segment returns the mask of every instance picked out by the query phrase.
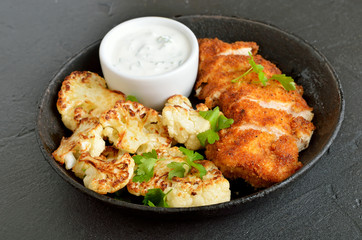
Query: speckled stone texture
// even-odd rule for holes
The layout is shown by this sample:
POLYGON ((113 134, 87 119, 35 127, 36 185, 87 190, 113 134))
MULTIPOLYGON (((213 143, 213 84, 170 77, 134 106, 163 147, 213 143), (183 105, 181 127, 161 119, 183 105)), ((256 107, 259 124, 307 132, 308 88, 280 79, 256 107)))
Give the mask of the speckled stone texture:
POLYGON ((183 239, 362 239, 362 108, 362 72, 361 68, 362 56, 362 0, 346 1, 295 1, 232 0, 218 1, 165 1, 157 0, 127 1, 95 0, 83 1, 61 0, 33 0, 27 1, 1 0, 0 5, 0 79, 1 83, 0 94, 0 150, 1 156, 0 179, 0 239, 153 239, 158 238, 183 239), (297 35, 313 45, 325 55, 334 68, 342 83, 346 105, 344 122, 336 139, 327 152, 311 170, 287 187, 264 198, 247 204, 241 212, 229 216, 187 220, 148 218, 126 215, 120 210, 93 199, 83 194, 60 178, 42 156, 35 135, 35 126, 38 100, 52 77, 68 59, 83 48, 102 38, 109 29, 124 20, 141 16, 154 15, 170 17, 195 14, 237 16, 265 22, 297 35))

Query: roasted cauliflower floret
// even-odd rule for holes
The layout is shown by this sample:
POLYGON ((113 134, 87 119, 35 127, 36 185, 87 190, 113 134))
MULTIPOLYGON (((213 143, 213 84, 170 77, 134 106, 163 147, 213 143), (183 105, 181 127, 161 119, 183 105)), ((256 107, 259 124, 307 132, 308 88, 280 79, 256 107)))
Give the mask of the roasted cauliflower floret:
POLYGON ((199 149, 202 147, 197 137, 198 134, 207 130, 210 129, 210 122, 202 117, 199 113, 199 111, 206 111, 209 109, 203 104, 197 104, 197 110, 193 109, 189 99, 181 95, 174 95, 168 99, 162 112, 162 118, 163 124, 167 127, 169 134, 176 142, 184 144, 188 149, 195 150, 199 149))
POLYGON ((142 182, 142 183, 130 181, 127 186, 129 192, 137 196, 145 196, 149 189, 158 188, 167 193, 166 201, 169 207, 191 207, 209 205, 229 201, 231 193, 229 188, 230 186, 228 181, 211 161, 204 160, 194 161, 203 165, 208 173, 201 179, 197 170, 193 168, 189 169, 188 167, 185 168, 186 172, 185 177, 174 177, 169 180, 168 175, 171 170, 166 166, 172 162, 184 162, 186 157, 176 146, 172 148, 168 148, 158 149, 158 159, 162 159, 155 163, 154 168, 154 176, 147 182, 142 182))
POLYGON ((139 103, 128 101, 124 102, 118 101, 114 107, 106 112, 101 116, 100 121, 104 128, 103 133, 116 148, 132 153, 140 154, 146 152, 162 147, 166 147, 170 146, 172 141, 168 134, 166 127, 163 126, 161 118, 155 110, 146 107, 139 103))
POLYGON ((107 147, 105 151, 98 157, 92 157, 89 153, 85 153, 81 155, 72 170, 78 177, 82 178, 85 186, 86 187, 100 194, 113 193, 121 189, 126 186, 132 176, 134 169, 134 161, 128 153, 124 153, 118 150, 111 147, 107 147))
POLYGON ((125 100, 125 96, 123 93, 116 91, 112 91, 107 88, 105 80, 101 77, 98 74, 86 71, 75 71, 66 77, 58 94, 57 108, 62 118, 64 125, 73 132, 79 124, 81 119, 93 117, 98 119, 102 113, 114 106, 117 100, 125 100))
POLYGON ((73 134, 68 138, 63 137, 61 141, 60 145, 52 154, 56 161, 66 165, 66 169, 71 169, 74 165, 79 157, 83 153, 89 153, 93 157, 97 157, 104 151, 105 147, 105 142, 102 137, 102 133, 103 129, 102 125, 96 120, 92 119, 82 119, 79 126, 75 130, 73 134))

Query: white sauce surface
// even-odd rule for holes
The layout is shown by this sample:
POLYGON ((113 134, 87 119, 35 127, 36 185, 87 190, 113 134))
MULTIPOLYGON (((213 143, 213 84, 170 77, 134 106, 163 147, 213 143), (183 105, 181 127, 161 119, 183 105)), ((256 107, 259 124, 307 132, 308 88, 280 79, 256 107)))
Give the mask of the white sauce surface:
POLYGON ((142 27, 134 30, 134 31, 120 39, 114 52, 113 63, 116 68, 125 73, 138 76, 150 76, 168 72, 182 65, 188 57, 190 53, 190 46, 185 36, 176 30, 165 26, 155 26, 142 27))

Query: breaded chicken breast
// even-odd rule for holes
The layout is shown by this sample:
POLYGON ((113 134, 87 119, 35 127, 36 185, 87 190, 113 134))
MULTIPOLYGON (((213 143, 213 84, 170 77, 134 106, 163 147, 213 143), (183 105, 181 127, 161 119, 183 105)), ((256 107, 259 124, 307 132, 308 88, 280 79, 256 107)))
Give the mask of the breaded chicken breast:
MULTIPOLYGON (((297 112, 291 109, 299 100, 304 104, 306 104, 299 94, 295 91, 289 95, 291 104, 289 104, 282 101, 272 100, 271 101, 268 95, 260 93, 258 97, 249 95, 247 96, 241 96, 240 91, 231 91, 227 94, 223 94, 220 98, 220 106, 226 116, 234 120, 234 126, 240 126, 262 130, 270 132, 277 136, 289 135, 295 138, 299 151, 303 150, 308 147, 309 141, 314 129, 314 127, 310 120, 314 117, 308 105, 306 105, 303 111, 297 112), (296 98, 292 96, 296 94, 296 98)), ((273 97, 278 96, 278 91, 285 92, 285 90, 280 88, 278 84, 277 90, 273 89, 273 85, 277 85, 273 82, 264 88, 264 92, 269 94, 274 92, 273 97)), ((260 88, 254 84, 240 83, 239 89, 260 88)))
POLYGON ((283 135, 279 137, 267 131, 242 126, 238 127, 234 126, 220 131, 220 140, 211 145, 207 145, 205 154, 210 159, 218 166, 224 176, 231 179, 242 178, 251 184, 254 188, 267 187, 274 183, 280 182, 287 178, 303 165, 298 160, 298 149, 295 140, 291 137, 287 135, 283 135))
POLYGON ((256 72, 250 72, 237 82, 230 81, 245 73, 251 68, 249 52, 253 55, 254 62, 263 66, 263 71, 267 78, 282 72, 275 65, 257 54, 258 47, 253 43, 239 44, 240 49, 235 49, 234 44, 222 43, 217 39, 199 39, 200 49, 200 61, 198 77, 195 88, 198 99, 205 100, 205 104, 209 107, 219 106, 226 117, 234 119, 232 126, 219 132, 220 140, 215 143, 206 147, 206 157, 214 162, 228 179, 242 178, 255 187, 267 187, 275 183, 282 181, 297 171, 302 165, 298 160, 298 152, 308 147, 309 142, 315 127, 311 121, 313 117, 312 109, 302 97, 303 91, 302 86, 296 86, 296 90, 287 92, 277 80, 270 80, 263 87, 256 72), (225 54, 220 54, 220 44, 225 49, 228 44, 233 51, 225 50, 225 54))
POLYGON ((204 63, 206 61, 210 60, 210 56, 229 55, 243 55, 248 56, 249 51, 250 52, 254 55, 256 54, 259 48, 259 46, 254 42, 248 42, 238 41, 230 44, 222 41, 216 38, 212 39, 206 38, 198 40, 200 49, 200 63, 204 63))
POLYGON ((191 207, 209 205, 229 201, 231 196, 230 187, 228 180, 224 178, 222 174, 216 166, 210 161, 204 160, 194 161, 203 165, 207 172, 207 174, 201 179, 198 174, 198 171, 193 168, 186 168, 187 174, 183 177, 178 177, 174 176, 171 180, 167 177, 171 169, 166 166, 172 162, 185 162, 185 155, 176 147, 171 148, 163 148, 157 149, 158 159, 154 167, 154 176, 149 181, 140 183, 131 180, 127 186, 129 192, 137 196, 145 196, 149 189, 158 188, 167 193, 166 201, 170 207, 191 207))
MULTIPOLYGON (((249 61, 250 57, 243 55, 218 55, 210 58, 213 60, 205 60, 204 64, 200 63, 197 82, 195 86, 196 96, 200 99, 204 99, 206 104, 210 109, 218 105, 219 105, 219 98, 231 85, 231 80, 238 77, 247 71, 250 67, 249 61)), ((259 55, 253 57, 255 62, 264 66, 264 71, 267 77, 271 77, 274 74, 281 74, 280 70, 275 65, 264 59, 259 55)), ((243 81, 250 82, 257 81, 257 74, 251 73, 243 77, 243 81)))

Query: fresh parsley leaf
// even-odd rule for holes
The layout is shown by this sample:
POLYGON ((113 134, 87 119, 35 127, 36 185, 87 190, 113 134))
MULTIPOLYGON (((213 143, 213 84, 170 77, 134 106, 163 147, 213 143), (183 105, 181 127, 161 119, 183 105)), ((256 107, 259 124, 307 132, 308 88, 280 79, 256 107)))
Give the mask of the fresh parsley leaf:
MULTIPOLYGON (((147 205, 152 207, 156 207, 156 205, 152 204, 154 203, 148 200, 147 203, 147 205)), ((144 201, 143 203, 146 205, 146 204, 144 201)))
POLYGON ((190 150, 184 147, 179 147, 179 149, 183 154, 187 156, 187 158, 191 161, 199 160, 203 160, 204 159, 203 155, 202 155, 199 153, 192 150, 190 150))
POLYGON ((256 64, 256 62, 254 60, 253 56, 250 52, 248 53, 250 57, 249 62, 249 63, 251 66, 254 72, 258 73, 263 71, 264 67, 262 65, 258 64, 256 64))
POLYGON ((258 73, 258 77, 263 86, 266 86, 266 84, 269 79, 268 80, 264 72, 263 73, 262 71, 258 73))
POLYGON ((177 177, 184 177, 185 175, 186 170, 183 165, 187 165, 190 169, 193 167, 197 169, 199 173, 199 177, 201 178, 207 174, 207 172, 203 165, 195 162, 193 161, 204 159, 203 155, 202 155, 197 152, 188 149, 183 147, 179 147, 179 150, 186 156, 185 160, 187 161, 183 162, 172 162, 167 165, 168 168, 172 169, 169 173, 168 178, 171 179, 176 176, 177 177))
POLYGON ((168 175, 168 178, 171 179, 176 176, 181 178, 185 176, 185 170, 184 165, 187 163, 183 162, 172 162, 168 164, 167 167, 171 169, 171 170, 168 175))
POLYGON ((209 130, 202 132, 197 135, 197 137, 199 140, 202 146, 205 146, 206 144, 206 140, 209 144, 213 144, 216 143, 214 142, 219 140, 219 136, 217 132, 212 129, 209 129, 209 130))
POLYGON ((154 167, 155 163, 160 159, 157 159, 157 154, 155 150, 153 148, 152 152, 144 153, 141 155, 136 155, 132 157, 137 165, 137 169, 135 171, 135 175, 132 180, 134 182, 142 182, 149 181, 153 176, 154 171, 154 167))
POLYGON ((186 163, 191 167, 192 167, 196 168, 199 172, 199 176, 202 180, 202 177, 206 175, 207 172, 203 165, 196 163, 193 161, 205 159, 204 158, 203 155, 199 154, 199 153, 188 149, 183 147, 180 147, 179 149, 186 157, 186 163))
POLYGON ((206 142, 212 144, 219 140, 219 137, 217 132, 222 129, 230 127, 230 125, 234 122, 233 119, 229 119, 220 113, 219 107, 215 107, 213 110, 205 111, 200 111, 199 113, 202 117, 210 122, 210 124, 211 128, 209 130, 199 133, 197 136, 202 146, 206 146, 206 142))
POLYGON ((146 205, 153 207, 169 207, 166 201, 167 194, 171 191, 171 190, 165 194, 160 188, 157 188, 153 189, 149 189, 146 194, 143 201, 143 204, 146 205))
POLYGON ((211 128, 211 129, 215 130, 217 125, 217 121, 219 117, 220 113, 219 107, 215 107, 213 110, 205 111, 200 111, 199 113, 202 117, 210 122, 211 128))
POLYGON ((153 148, 151 152, 146 152, 141 155, 142 156, 144 156, 146 158, 152 158, 157 159, 158 156, 156 150, 154 149, 153 148))
POLYGON ((258 77, 261 83, 265 86, 268 80, 264 72, 263 73, 264 67, 260 64, 256 64, 253 57, 251 53, 249 51, 250 60, 249 58, 249 63, 251 66, 254 72, 258 74, 258 77))
POLYGON ((293 78, 290 77, 285 75, 286 74, 275 74, 269 79, 273 79, 279 81, 282 85, 287 91, 294 90, 296 89, 296 86, 294 81, 293 78))
POLYGON ((203 176, 204 176, 208 173, 207 172, 203 165, 193 162, 189 163, 191 164, 191 166, 197 169, 199 173, 199 176, 202 180, 203 176))
POLYGON ((265 73, 263 72, 264 68, 262 65, 256 63, 253 58, 252 54, 249 51, 250 60, 249 58, 249 63, 252 67, 245 72, 245 73, 238 77, 231 80, 233 83, 237 82, 252 71, 258 74, 258 78, 260 82, 264 86, 266 86, 266 84, 269 80, 273 79, 278 81, 281 83, 285 90, 289 91, 291 90, 295 90, 296 86, 294 81, 292 77, 287 76, 284 74, 274 74, 271 78, 267 78, 265 73))
POLYGON ((126 98, 126 102, 128 100, 134 102, 139 102, 137 98, 136 97, 132 95, 128 95, 126 98))
POLYGON ((234 120, 230 118, 230 119, 225 117, 224 115, 220 115, 218 119, 218 131, 222 129, 229 128, 231 125, 232 124, 234 123, 234 120))

